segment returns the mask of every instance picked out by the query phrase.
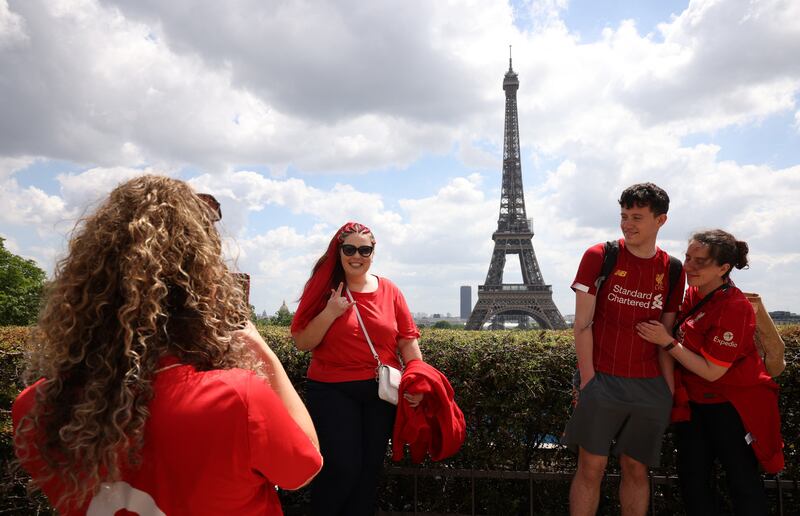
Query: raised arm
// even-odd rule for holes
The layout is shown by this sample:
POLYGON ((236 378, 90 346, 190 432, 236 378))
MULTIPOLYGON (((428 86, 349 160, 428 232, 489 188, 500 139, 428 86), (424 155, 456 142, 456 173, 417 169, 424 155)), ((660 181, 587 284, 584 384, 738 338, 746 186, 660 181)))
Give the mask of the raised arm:
POLYGON ((309 351, 319 345, 328 330, 335 320, 351 307, 355 303, 349 301, 346 297, 342 296, 343 284, 341 282, 336 290, 331 289, 331 295, 324 309, 312 319, 306 327, 300 331, 292 333, 295 345, 300 351, 309 351))
POLYGON ((244 330, 237 332, 237 337, 243 339, 246 343, 259 357, 265 364, 270 385, 286 408, 290 416, 311 441, 319 452, 319 443, 312 420, 305 406, 294 388, 279 359, 258 332, 252 322, 248 322, 244 330))

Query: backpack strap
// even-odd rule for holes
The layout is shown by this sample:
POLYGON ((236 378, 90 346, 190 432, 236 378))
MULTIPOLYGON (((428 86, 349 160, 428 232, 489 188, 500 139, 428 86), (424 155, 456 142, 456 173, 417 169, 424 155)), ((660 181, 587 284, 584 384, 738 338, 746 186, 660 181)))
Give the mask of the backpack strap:
POLYGON ((596 291, 599 292, 601 286, 611 273, 617 261, 619 250, 619 243, 617 239, 612 241, 607 241, 604 246, 604 256, 600 272, 595 282, 596 291))
POLYGON ((681 260, 678 258, 671 255, 669 257, 669 279, 667 295, 665 300, 664 307, 665 311, 671 299, 671 296, 680 277, 683 267, 681 260))
MULTIPOLYGON (((604 245, 604 256, 600 272, 595 282, 596 290, 599 292, 601 286, 612 272, 616 264, 619 253, 619 240, 607 241, 604 245)), ((670 255, 668 272, 669 276, 668 290, 664 305, 666 307, 677 284, 683 269, 682 261, 678 258, 670 255)))

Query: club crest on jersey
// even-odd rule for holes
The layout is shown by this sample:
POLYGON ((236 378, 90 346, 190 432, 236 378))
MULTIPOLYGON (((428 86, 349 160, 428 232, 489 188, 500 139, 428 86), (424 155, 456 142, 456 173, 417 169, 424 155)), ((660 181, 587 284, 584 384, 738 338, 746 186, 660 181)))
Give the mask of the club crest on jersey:
POLYGON ((614 272, 615 277, 616 276, 622 277, 626 277, 627 273, 627 271, 619 269, 614 272))
POLYGON ((659 273, 661 274, 656 274, 655 279, 656 283, 655 288, 656 291, 663 291, 664 289, 663 278, 664 280, 664 273, 659 273))

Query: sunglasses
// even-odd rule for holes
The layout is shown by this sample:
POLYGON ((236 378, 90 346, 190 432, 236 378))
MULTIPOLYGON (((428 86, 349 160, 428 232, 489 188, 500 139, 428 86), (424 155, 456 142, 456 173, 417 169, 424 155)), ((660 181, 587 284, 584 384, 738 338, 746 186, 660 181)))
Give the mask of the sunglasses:
POLYGON ((363 257, 369 257, 372 253, 374 249, 374 246, 361 246, 357 247, 353 245, 349 244, 343 244, 340 248, 342 252, 345 256, 351 256, 355 255, 356 251, 363 257))

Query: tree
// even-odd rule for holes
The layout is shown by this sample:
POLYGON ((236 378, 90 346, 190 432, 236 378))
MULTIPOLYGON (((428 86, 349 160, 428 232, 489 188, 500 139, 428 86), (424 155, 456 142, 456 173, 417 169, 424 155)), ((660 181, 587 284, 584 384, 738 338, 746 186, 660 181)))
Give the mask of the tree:
POLYGON ((269 319, 268 324, 279 326, 290 326, 294 315, 294 313, 289 311, 288 307, 284 301, 274 316, 269 319))
POLYGON ((46 274, 33 260, 25 259, 12 253, 5 248, 4 243, 5 239, 0 236, 0 325, 29 325, 36 322, 43 295, 46 274))
POLYGON ((452 326, 448 321, 444 320, 441 320, 436 322, 433 326, 433 328, 440 329, 448 329, 452 328, 452 326))

